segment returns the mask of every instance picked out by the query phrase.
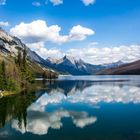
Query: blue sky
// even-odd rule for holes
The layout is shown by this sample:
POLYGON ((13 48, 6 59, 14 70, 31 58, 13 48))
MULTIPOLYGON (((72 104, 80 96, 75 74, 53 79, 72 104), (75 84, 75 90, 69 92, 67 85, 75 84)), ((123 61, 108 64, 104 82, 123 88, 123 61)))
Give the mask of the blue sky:
MULTIPOLYGON (((40 20, 46 22, 48 28, 52 26, 52 25, 56 25, 62 28, 59 33, 62 36, 59 38, 59 42, 52 40, 52 39, 48 41, 48 37, 46 40, 40 40, 33 42, 29 42, 21 35, 15 33, 13 34, 17 36, 22 39, 25 43, 29 45, 29 47, 31 43, 31 48, 34 49, 46 59, 49 55, 50 50, 50 54, 54 51, 61 51, 59 55, 64 55, 65 52, 69 53, 74 50, 86 50, 86 48, 91 49, 91 47, 97 49, 117 47, 119 48, 123 46, 127 46, 131 48, 132 44, 137 46, 137 48, 140 43, 140 38, 139 40, 140 32, 140 1, 138 0, 82 0, 46 0, 48 1, 42 0, 0 0, 1 5, 0 6, 0 25, 9 32, 13 33, 10 28, 16 28, 16 25, 20 25, 21 22, 24 22, 25 26, 35 21, 40 20), (60 43, 60 39, 65 35, 69 36, 70 30, 77 25, 79 25, 85 29, 90 29, 96 33, 85 33, 83 39, 83 36, 79 38, 79 33, 77 39, 73 38, 68 41, 69 39, 60 43), (32 47, 33 43, 39 43, 36 45, 43 43, 39 47, 44 49, 44 53, 46 50, 46 55, 41 53, 39 48, 32 47), (9 26, 2 25, 8 21, 9 26)), ((33 38, 33 34, 28 36, 26 33, 28 38, 33 38)), ((122 59, 125 61, 126 58, 119 58, 118 59, 122 59)), ((86 61, 90 60, 85 58, 86 61)), ((90 54, 84 54, 85 56, 90 54)), ((117 61, 116 57, 114 61, 117 61)), ((139 59, 135 58, 131 60, 139 59)), ((55 54, 52 55, 54 58, 55 54)), ((83 31, 83 29, 79 28, 83 31)), ((96 59, 93 60, 97 61, 96 59)))

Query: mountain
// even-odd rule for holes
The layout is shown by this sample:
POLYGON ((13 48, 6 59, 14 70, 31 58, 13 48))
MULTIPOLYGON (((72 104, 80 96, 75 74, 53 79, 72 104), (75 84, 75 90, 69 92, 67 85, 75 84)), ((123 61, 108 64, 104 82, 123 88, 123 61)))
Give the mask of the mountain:
POLYGON ((5 54, 6 56, 6 53, 8 58, 8 55, 12 55, 10 56, 15 57, 18 55, 18 50, 21 49, 23 51, 25 48, 27 52, 27 57, 29 61, 30 62, 35 64, 42 69, 44 69, 48 70, 53 71, 49 66, 50 63, 49 63, 38 55, 37 53, 29 49, 19 38, 15 37, 14 37, 10 35, 6 32, 4 30, 0 29, 0 50, 1 54, 5 54))
POLYGON ((137 61, 127 64, 123 64, 125 65, 120 66, 113 68, 115 67, 107 69, 106 69, 99 72, 96 74, 103 75, 139 75, 140 73, 140 60, 138 61, 137 61))
POLYGON ((51 64, 53 64, 57 63, 58 59, 53 59, 55 58, 48 57, 46 61, 51 64))
POLYGON ((114 68, 124 65, 125 64, 127 64, 121 61, 116 61, 118 62, 104 64, 101 66, 104 66, 106 68, 114 68))
POLYGON ((22 42, 19 38, 15 37, 12 36, 7 33, 3 30, 0 30, 0 49, 3 54, 9 54, 13 57, 16 57, 18 52, 19 47, 22 51, 25 47, 27 51, 27 56, 29 61, 33 63, 37 64, 38 68, 39 67, 45 68, 52 71, 56 71, 64 74, 81 75, 86 75, 93 74, 99 70, 103 69, 104 67, 105 66, 97 65, 93 65, 86 63, 82 60, 81 59, 79 60, 76 59, 68 56, 63 57, 62 59, 58 60, 51 58, 47 58, 49 59, 45 60, 42 58, 35 52, 31 50, 23 43, 22 42))
POLYGON ((46 61, 47 61, 48 65, 53 69, 54 69, 60 73, 64 74, 79 75, 91 75, 96 73, 102 70, 110 68, 116 68, 116 67, 124 65, 124 64, 126 64, 121 61, 116 62, 114 63, 95 65, 84 62, 82 59, 77 59, 73 57, 65 55, 64 57, 58 60, 59 59, 54 59, 49 57, 46 61))
POLYGON ((27 52, 27 57, 30 64, 31 69, 37 73, 37 75, 41 75, 41 73, 45 70, 43 69, 54 72, 56 71, 59 73, 63 74, 80 75, 89 75, 94 74, 100 71, 105 69, 117 67, 123 65, 124 63, 120 61, 113 63, 109 64, 97 65, 93 65, 85 62, 81 59, 77 59, 73 57, 68 56, 64 56, 64 57, 58 60, 50 57, 46 60, 45 60, 41 57, 35 52, 29 49, 19 38, 11 36, 6 32, 5 31, 0 29, 0 50, 1 54, 10 56, 14 58, 15 57, 18 55, 18 51, 19 49, 23 51, 25 48, 27 52))
MULTIPOLYGON (((12 49, 17 46, 21 48, 21 49, 26 48, 27 52, 27 56, 30 61, 35 62, 38 64, 39 64, 44 67, 52 71, 54 71, 49 67, 49 63, 41 57, 35 52, 30 49, 23 43, 22 42, 19 38, 15 37, 12 37, 13 45, 11 48, 12 48, 12 49)), ((13 52, 12 50, 12 53, 16 54, 15 53, 16 51, 15 48, 13 52)), ((9 51, 11 52, 11 49, 9 51)))
POLYGON ((50 58, 49 57, 46 61, 51 64, 48 65, 52 66, 50 67, 61 73, 69 74, 74 75, 90 75, 96 73, 96 72, 105 68, 105 66, 99 65, 95 65, 89 64, 85 62, 81 59, 77 59, 73 57, 68 56, 64 56, 64 57, 58 60, 55 60, 50 58))
POLYGON ((34 80, 37 77, 52 78, 57 78, 57 74, 52 69, 47 66, 47 61, 42 58, 34 52, 29 49, 21 40, 16 37, 14 37, 10 35, 6 32, 4 30, 0 29, 0 90, 9 91, 21 90, 23 86, 31 84, 34 80))

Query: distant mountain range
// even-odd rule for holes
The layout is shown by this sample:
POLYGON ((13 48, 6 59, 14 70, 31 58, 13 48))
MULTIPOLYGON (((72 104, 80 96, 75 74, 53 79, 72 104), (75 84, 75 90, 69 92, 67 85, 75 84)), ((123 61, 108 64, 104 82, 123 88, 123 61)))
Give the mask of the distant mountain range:
POLYGON ((82 59, 78 59, 73 57, 67 56, 67 55, 60 59, 56 59, 48 57, 46 60, 41 57, 35 52, 30 49, 19 39, 10 35, 3 30, 0 30, 0 54, 4 54, 3 55, 9 54, 14 57, 15 55, 16 57, 19 48, 21 49, 26 48, 27 52, 28 60, 33 63, 38 64, 36 65, 42 69, 45 68, 45 69, 58 72, 60 74, 82 75, 103 74, 140 74, 139 70, 140 68, 140 62, 138 61, 133 63, 127 64, 120 61, 113 63, 109 64, 95 65, 84 62, 82 59))
POLYGON ((60 72, 61 73, 65 73, 73 75, 88 75, 95 74, 99 71, 100 71, 104 69, 115 67, 117 67, 124 64, 123 62, 119 61, 115 63, 100 65, 93 65, 85 62, 81 59, 77 59, 73 57, 68 56, 64 56, 64 57, 58 60, 57 59, 53 59, 49 57, 46 61, 48 62, 52 69, 56 69, 55 70, 60 72))
POLYGON ((122 65, 117 67, 114 67, 106 69, 103 70, 98 72, 97 74, 102 75, 140 75, 140 60, 138 61, 127 64, 122 65))
POLYGON ((49 63, 50 63, 51 68, 52 68, 61 73, 69 74, 74 75, 87 75, 96 73, 97 71, 104 68, 103 66, 99 66, 93 65, 86 63, 82 60, 80 59, 78 60, 72 57, 68 56, 64 56, 62 59, 56 60, 48 58, 46 61, 49 63))

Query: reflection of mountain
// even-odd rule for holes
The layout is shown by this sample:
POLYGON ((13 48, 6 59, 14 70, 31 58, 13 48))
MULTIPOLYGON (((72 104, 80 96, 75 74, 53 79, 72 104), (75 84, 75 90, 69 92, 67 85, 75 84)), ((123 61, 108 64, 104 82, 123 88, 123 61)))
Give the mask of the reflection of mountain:
MULTIPOLYGON (((134 81, 109 81, 104 82, 102 81, 97 82, 91 81, 78 81, 70 80, 72 81, 67 80, 65 81, 61 80, 59 81, 55 81, 52 83, 47 82, 46 85, 47 88, 41 93, 47 93, 45 94, 40 94, 40 98, 38 100, 38 104, 45 106, 48 104, 53 104, 55 103, 60 104, 64 101, 70 103, 79 103, 79 102, 91 104, 97 104, 101 102, 110 103, 114 102, 116 103, 120 102, 121 103, 140 103, 140 87, 135 84, 134 81)), ((33 107, 36 108, 38 107, 33 107)))
POLYGON ((65 109, 61 109, 63 108, 65 103, 68 104, 72 104, 75 108, 79 103, 83 103, 92 105, 92 106, 102 102, 107 103, 121 103, 125 104, 130 103, 140 103, 140 87, 127 85, 128 84, 116 83, 107 83, 99 82, 95 83, 91 81, 67 81, 64 85, 63 81, 55 81, 55 83, 51 83, 48 87, 52 89, 48 95, 45 90, 44 94, 37 99, 32 105, 28 107, 27 116, 27 122, 26 129, 23 127, 19 128, 18 125, 18 121, 14 120, 11 127, 23 133, 28 132, 30 132, 34 134, 43 135, 48 133, 48 129, 50 128, 55 129, 60 129, 63 125, 62 117, 63 118, 71 118, 74 125, 81 128, 85 127, 86 125, 93 124, 97 119, 97 118, 93 116, 89 116, 88 112, 86 111, 77 111, 73 108, 68 110, 64 108, 65 109), (83 89, 81 91, 80 88, 81 84, 85 85, 83 89), (49 106, 54 109, 50 110, 52 111, 47 111, 48 107, 49 106), (68 94, 72 92, 73 90, 73 94, 68 94))
POLYGON ((119 83, 120 87, 123 81, 123 83, 128 81, 127 79, 125 80, 118 80, 116 79, 115 81, 111 80, 105 80, 107 81, 101 80, 94 81, 92 80, 58 80, 50 81, 46 81, 45 86, 46 87, 45 90, 40 91, 40 95, 41 93, 40 97, 43 93, 44 95, 44 92, 51 93, 56 93, 56 92, 65 94, 66 95, 70 95, 74 94, 79 91, 80 92, 81 92, 87 88, 88 88, 94 85, 108 85, 113 86, 117 84, 118 85, 119 83))
POLYGON ((88 81, 80 80, 82 81, 77 80, 79 81, 69 80, 57 80, 52 82, 48 81, 46 82, 47 92, 49 93, 53 93, 56 89, 58 93, 59 92, 66 94, 64 95, 67 95, 73 94, 77 91, 83 91, 84 89, 93 85, 93 81, 88 81))
MULTIPOLYGON (((132 84, 133 82, 128 81, 124 82, 120 81, 112 82, 114 81, 109 81, 105 82, 101 81, 96 82, 94 81, 78 81, 70 80, 61 81, 46 82, 46 89, 39 91, 35 94, 27 94, 20 96, 16 96, 4 98, 0 99, 0 114, 0 121, 1 127, 5 127, 0 130, 0 134, 6 130, 7 130, 7 125, 10 126, 10 132, 15 132, 15 129, 22 134, 24 134, 27 132, 34 134, 38 135, 42 135, 49 134, 48 131, 50 129, 54 131, 54 129, 62 129, 59 131, 63 132, 62 128, 72 128, 67 126, 67 122, 74 125, 75 129, 84 128, 80 130, 87 129, 89 130, 91 127, 93 131, 94 123, 97 121, 97 117, 101 121, 103 120, 99 118, 99 115, 92 107, 99 107, 98 111, 105 112, 103 107, 100 108, 100 103, 104 103, 108 104, 113 103, 111 106, 115 103, 125 104, 127 106, 131 103, 136 104, 140 103, 140 87, 132 84)), ((106 124, 106 113, 105 116, 105 126, 106 124)), ((120 110, 118 109, 117 116, 120 110)), ((107 111, 108 114, 108 108, 107 111)))

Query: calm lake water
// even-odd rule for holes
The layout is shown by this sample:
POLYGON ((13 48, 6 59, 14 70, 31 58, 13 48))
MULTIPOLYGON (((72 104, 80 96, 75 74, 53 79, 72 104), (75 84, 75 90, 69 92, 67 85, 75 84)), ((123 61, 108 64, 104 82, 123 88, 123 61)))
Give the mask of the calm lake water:
MULTIPOLYGON (((58 80, 54 81, 46 81, 43 85, 42 89, 35 92, 31 92, 23 93, 9 97, 1 98, 0 101, 0 140, 23 140, 27 139, 34 140, 140 140, 140 76, 79 76, 75 77, 69 76, 60 76, 58 80)), ((42 81, 38 80, 39 85, 42 81)))

